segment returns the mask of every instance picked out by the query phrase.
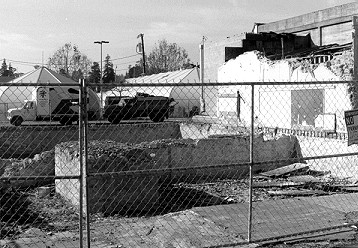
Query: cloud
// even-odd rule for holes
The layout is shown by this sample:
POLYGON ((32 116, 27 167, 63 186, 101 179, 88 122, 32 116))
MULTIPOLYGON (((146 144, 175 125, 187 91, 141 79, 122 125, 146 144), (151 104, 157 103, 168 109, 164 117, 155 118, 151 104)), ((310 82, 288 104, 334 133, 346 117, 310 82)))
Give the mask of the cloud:
POLYGON ((187 42, 193 39, 193 35, 197 35, 196 29, 199 27, 195 24, 184 22, 177 23, 163 22, 152 22, 149 26, 145 33, 147 39, 153 44, 160 40, 164 38, 171 42, 176 42, 178 43, 183 42, 187 42))
POLYGON ((247 0, 240 0, 242 1, 238 0, 229 0, 230 4, 236 9, 240 8, 238 7, 246 6, 248 2, 247 0))
POLYGON ((2 52, 7 51, 24 50, 28 51, 29 50, 38 50, 36 47, 36 40, 33 39, 29 36, 25 34, 15 33, 9 33, 2 31, 0 31, 0 51, 3 50, 2 52))

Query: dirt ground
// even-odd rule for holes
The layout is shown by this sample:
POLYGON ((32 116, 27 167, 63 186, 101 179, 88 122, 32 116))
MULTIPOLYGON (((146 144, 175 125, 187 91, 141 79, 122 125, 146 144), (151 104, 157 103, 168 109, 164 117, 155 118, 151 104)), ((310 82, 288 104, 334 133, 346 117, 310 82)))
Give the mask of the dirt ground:
MULTIPOLYGON (((116 247, 140 247, 141 242, 149 243, 155 247, 160 243, 169 245, 164 247, 170 247, 170 237, 160 233, 160 229, 154 230, 153 226, 161 226, 163 230, 168 231, 168 227, 177 228, 184 231, 179 238, 184 239, 188 238, 194 240, 202 234, 197 230, 209 224, 202 220, 196 218, 190 208, 226 204, 248 202, 249 182, 246 178, 242 180, 218 180, 214 182, 191 184, 182 183, 169 186, 165 188, 160 206, 154 212, 142 213, 118 213, 112 216, 104 216, 100 214, 91 215, 91 241, 97 244, 112 244, 116 247), (128 241, 125 245, 115 246, 119 241, 111 238, 111 232, 116 232, 119 221, 123 235, 122 239, 128 241), (186 215, 187 223, 178 224, 174 220, 176 215, 186 215), (157 232, 156 237, 162 240, 150 240, 149 233, 157 232), (138 233, 141 238, 137 239, 138 233)), ((50 195, 40 196, 37 188, 17 189, 12 188, 2 189, 0 201, 0 240, 8 241, 0 243, 0 247, 9 247, 9 241, 37 236, 56 238, 62 240, 78 240, 79 218, 79 211, 69 204, 59 195, 54 192, 54 185, 47 185, 51 188, 50 195), (65 236, 61 238, 60 234, 65 236)), ((354 247, 358 247, 358 239, 355 234, 348 239, 338 235, 337 238, 326 239, 322 237, 311 240, 298 240, 282 242, 267 242, 259 245, 263 247, 277 247, 282 248, 295 247, 354 247)), ((296 196, 291 194, 278 195, 270 193, 276 186, 281 190, 284 184, 286 192, 296 192, 297 186, 287 187, 287 177, 267 180, 267 178, 255 177, 253 182, 263 187, 255 187, 253 191, 253 201, 260 201, 280 199, 296 196), (273 187, 262 186, 268 183, 277 185, 273 187)), ((326 178, 322 183, 312 183, 300 186, 300 190, 316 190, 325 191, 329 194, 342 193, 341 188, 336 185, 342 185, 342 181, 330 181, 326 178)), ((347 221, 358 221, 358 212, 353 212, 346 216, 347 221)), ((209 242, 217 242, 214 237, 206 234, 202 237, 209 242)), ((230 239, 223 232, 222 241, 230 239)), ((237 241, 244 241, 244 237, 237 237, 237 241)), ((316 197, 314 193, 306 197, 316 197)), ((258 245, 252 244, 248 247, 257 247, 258 245)), ((199 247, 194 242, 192 247, 199 247)), ((109 247, 99 245, 95 247, 109 247)))

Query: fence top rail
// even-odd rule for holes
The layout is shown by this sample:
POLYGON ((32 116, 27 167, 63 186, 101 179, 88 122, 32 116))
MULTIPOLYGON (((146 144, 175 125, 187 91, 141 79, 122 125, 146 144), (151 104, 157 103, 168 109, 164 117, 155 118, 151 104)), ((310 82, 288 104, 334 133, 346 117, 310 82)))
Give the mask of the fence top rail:
MULTIPOLYGON (((236 86, 240 85, 247 86, 271 86, 276 85, 280 86, 305 85, 321 85, 344 84, 350 83, 354 84, 358 84, 358 81, 322 81, 300 82, 206 82, 202 83, 198 82, 179 82, 177 83, 173 82, 161 83, 153 81, 149 83, 140 83, 142 82, 134 83, 108 83, 104 84, 92 83, 86 83, 86 86, 95 86, 118 87, 163 87, 186 86, 198 87, 203 86, 236 86)), ((47 86, 67 86, 80 87, 80 83, 27 83, 13 83, 7 82, 5 83, 0 83, 0 86, 15 86, 20 87, 47 86)))
POLYGON ((202 83, 198 82, 179 82, 177 83, 173 82, 161 83, 153 81, 149 83, 140 83, 142 82, 134 83, 113 83, 103 84, 87 83, 86 86, 95 86, 118 87, 164 87, 187 86, 195 87, 208 86, 237 86, 241 85, 245 86, 265 86, 280 85, 284 86, 301 85, 324 85, 341 84, 354 83, 358 84, 358 81, 329 81, 295 82, 206 82, 202 83))
POLYGON ((1 86, 10 87, 36 87, 53 86, 51 87, 60 86, 67 86, 78 87, 81 85, 78 83, 13 83, 8 82, 4 83, 0 83, 0 88, 1 86))

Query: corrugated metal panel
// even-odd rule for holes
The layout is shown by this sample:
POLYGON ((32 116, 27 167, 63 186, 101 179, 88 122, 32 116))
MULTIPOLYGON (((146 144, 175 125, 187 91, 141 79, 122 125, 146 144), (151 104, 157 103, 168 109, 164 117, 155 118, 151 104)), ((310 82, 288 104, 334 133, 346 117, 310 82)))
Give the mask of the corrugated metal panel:
POLYGON ((191 68, 193 69, 188 69, 162 73, 141 77, 136 78, 126 79, 126 82, 131 83, 166 83, 166 82, 170 83, 174 83, 185 82, 187 77, 192 73, 197 71, 197 68, 191 68))

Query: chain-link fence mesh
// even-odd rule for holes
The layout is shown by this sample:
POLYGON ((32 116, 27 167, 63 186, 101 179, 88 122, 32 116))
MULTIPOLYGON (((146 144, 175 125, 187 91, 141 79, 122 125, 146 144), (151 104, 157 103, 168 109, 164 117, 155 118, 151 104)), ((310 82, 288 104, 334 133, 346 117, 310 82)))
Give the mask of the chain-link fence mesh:
MULTIPOLYGON (((37 84, 20 83, 16 86, 10 83, 4 84, 0 88, 0 99, 4 112, 1 118, 1 131, 0 188, 1 192, 0 201, 0 246, 4 247, 18 244, 19 247, 45 247, 52 246, 53 242, 50 237, 55 237, 59 239, 65 237, 65 231, 75 233, 70 240, 66 241, 69 245, 78 246, 77 241, 73 237, 78 237, 80 220, 78 206, 71 205, 58 191, 55 186, 56 176, 67 178, 70 174, 66 172, 62 174, 57 171, 56 166, 59 162, 55 155, 55 146, 69 140, 78 141, 79 137, 78 113, 80 92, 78 84, 37 84)), ((68 181, 68 187, 75 187, 80 174, 73 175, 73 179, 68 181)))
POLYGON ((95 91, 97 85, 76 84, 1 84, 0 104, 6 112, 1 128, 0 201, 0 245, 16 243, 25 247, 61 246, 61 247, 231 247, 249 243, 280 239, 302 238, 322 233, 350 231, 357 218, 357 162, 356 145, 348 146, 344 112, 354 107, 354 98, 348 89, 350 84, 345 82, 293 83, 158 83, 154 82, 149 84, 138 83, 107 86, 101 93, 95 91))

